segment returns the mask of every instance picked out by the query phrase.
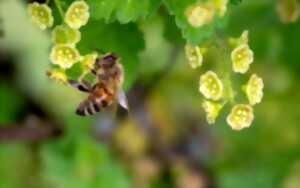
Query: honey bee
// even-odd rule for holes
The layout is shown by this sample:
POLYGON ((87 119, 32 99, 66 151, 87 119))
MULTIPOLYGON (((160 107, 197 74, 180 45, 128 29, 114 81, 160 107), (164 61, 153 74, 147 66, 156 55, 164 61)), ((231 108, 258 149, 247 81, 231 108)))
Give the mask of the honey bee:
POLYGON ((97 58, 95 62, 94 67, 91 72, 95 77, 96 83, 92 85, 91 83, 87 81, 82 79, 79 81, 73 80, 69 80, 69 84, 74 87, 83 92, 89 93, 88 97, 79 104, 76 110, 76 114, 83 116, 92 115, 110 106, 117 101, 122 108, 128 109, 128 106, 126 96, 122 88, 123 78, 124 74, 122 64, 118 63, 118 58, 114 53, 109 53, 97 58))

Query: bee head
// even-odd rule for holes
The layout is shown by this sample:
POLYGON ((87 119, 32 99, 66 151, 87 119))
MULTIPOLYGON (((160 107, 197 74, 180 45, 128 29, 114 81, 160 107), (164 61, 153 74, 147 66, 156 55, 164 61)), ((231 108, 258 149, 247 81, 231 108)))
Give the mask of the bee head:
POLYGON ((111 53, 109 53, 101 57, 98 57, 96 61, 96 65, 101 68, 106 69, 111 68, 115 65, 118 58, 115 54, 111 53))

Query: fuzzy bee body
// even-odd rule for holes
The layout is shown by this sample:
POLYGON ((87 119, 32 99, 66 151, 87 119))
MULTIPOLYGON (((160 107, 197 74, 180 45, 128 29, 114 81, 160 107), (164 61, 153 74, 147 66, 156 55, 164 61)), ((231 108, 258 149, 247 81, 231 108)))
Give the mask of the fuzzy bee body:
POLYGON ((76 114, 83 116, 92 115, 112 105, 115 101, 119 102, 121 106, 127 109, 127 103, 125 95, 121 88, 123 80, 123 68, 121 64, 117 63, 117 57, 113 54, 107 54, 102 57, 98 58, 95 63, 95 68, 91 72, 96 76, 97 83, 92 86, 89 82, 85 81, 78 82, 73 80, 69 80, 70 85, 77 88, 78 90, 89 93, 88 97, 80 103, 76 110, 76 114))
POLYGON ((96 85, 96 86, 86 99, 80 103, 78 107, 77 106, 76 114, 84 116, 91 115, 92 115, 98 112, 102 109, 106 108, 106 107, 111 105, 114 100, 115 100, 114 97, 115 94, 108 91, 108 89, 102 84, 98 84, 100 85, 96 85))

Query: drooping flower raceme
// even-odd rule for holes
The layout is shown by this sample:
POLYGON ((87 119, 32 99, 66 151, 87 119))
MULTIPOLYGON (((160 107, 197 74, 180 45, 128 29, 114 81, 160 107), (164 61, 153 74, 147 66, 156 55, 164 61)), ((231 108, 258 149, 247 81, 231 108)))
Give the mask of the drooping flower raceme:
POLYGON ((33 23, 35 23, 40 29, 44 30, 47 28, 52 26, 53 25, 53 21, 52 10, 45 4, 40 4, 36 2, 33 3, 28 5, 27 9, 33 23))
POLYGON ((206 100, 205 100, 202 105, 202 106, 204 109, 206 113, 206 117, 208 124, 214 124, 217 117, 218 117, 219 113, 223 106, 223 105, 219 103, 206 100))
POLYGON ((80 55, 77 49, 71 46, 67 45, 55 45, 52 49, 50 55, 50 59, 53 64, 57 64, 58 65, 62 68, 67 69, 71 67, 72 67, 73 64, 80 60, 80 55))
POLYGON ((203 62, 203 54, 202 54, 204 50, 204 49, 199 48, 199 46, 194 46, 187 44, 185 47, 185 51, 187 59, 191 67, 194 69, 201 66, 203 62))
POLYGON ((251 105, 256 105, 254 104, 260 103, 263 97, 263 90, 264 84, 262 78, 259 77, 255 74, 253 74, 250 78, 248 82, 245 87, 245 91, 248 98, 249 102, 251 105))
POLYGON ((89 17, 89 8, 88 4, 84 1, 80 1, 82 0, 78 1, 75 1, 71 4, 66 13, 65 17, 65 21, 71 28, 78 29, 82 26, 87 24, 89 17))
POLYGON ((52 79, 61 84, 67 84, 67 75, 66 75, 64 70, 60 68, 52 68, 53 69, 49 69, 47 72, 47 75, 52 79))
POLYGON ((227 122, 232 129, 235 130, 240 130, 244 128, 246 128, 250 126, 254 118, 254 116, 252 106, 245 104, 236 104, 232 109, 230 113, 227 117, 227 122))
POLYGON ((200 27, 207 24, 211 22, 214 16, 214 11, 213 7, 208 5, 202 4, 197 4, 189 7, 187 9, 185 14, 190 25, 194 27, 200 27))
POLYGON ((79 30, 68 27, 70 26, 64 25, 57 25, 52 32, 52 40, 54 44, 67 44, 74 45, 78 42, 79 42, 81 38, 81 34, 79 31, 79 30))
POLYGON ((250 66, 254 59, 253 51, 249 48, 248 44, 241 44, 234 49, 231 54, 231 58, 233 71, 238 73, 242 73, 242 74, 247 72, 250 66))
POLYGON ((217 74, 212 71, 207 71, 207 72, 202 75, 201 74, 199 85, 199 91, 203 94, 205 98, 214 100, 218 100, 222 97, 224 88, 223 84, 217 75, 217 74))

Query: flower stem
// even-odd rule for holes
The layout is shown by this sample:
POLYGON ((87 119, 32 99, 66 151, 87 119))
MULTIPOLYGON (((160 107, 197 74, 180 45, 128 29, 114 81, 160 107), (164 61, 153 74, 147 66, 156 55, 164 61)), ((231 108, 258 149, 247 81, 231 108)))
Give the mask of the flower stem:
POLYGON ((57 8, 62 18, 63 20, 64 18, 64 12, 61 6, 61 4, 60 0, 54 0, 55 5, 57 8))

